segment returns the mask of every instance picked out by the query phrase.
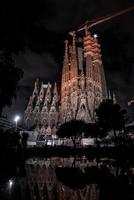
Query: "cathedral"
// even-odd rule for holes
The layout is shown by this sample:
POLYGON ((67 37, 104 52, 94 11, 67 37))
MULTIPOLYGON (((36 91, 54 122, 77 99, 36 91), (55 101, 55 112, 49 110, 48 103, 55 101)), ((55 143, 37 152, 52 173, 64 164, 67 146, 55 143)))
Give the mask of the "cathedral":
POLYGON ((83 37, 79 37, 76 32, 71 32, 71 41, 65 40, 65 50, 62 71, 61 81, 61 85, 57 87, 56 83, 53 84, 49 82, 48 84, 40 83, 38 79, 35 82, 33 92, 29 100, 24 116, 24 120, 27 127, 32 127, 37 130, 43 134, 54 135, 60 125, 72 119, 83 120, 86 122, 94 122, 95 118, 95 110, 98 106, 102 100, 107 98, 107 93, 106 84, 102 61, 101 56, 101 50, 100 45, 98 41, 97 35, 93 35, 86 29, 83 37))

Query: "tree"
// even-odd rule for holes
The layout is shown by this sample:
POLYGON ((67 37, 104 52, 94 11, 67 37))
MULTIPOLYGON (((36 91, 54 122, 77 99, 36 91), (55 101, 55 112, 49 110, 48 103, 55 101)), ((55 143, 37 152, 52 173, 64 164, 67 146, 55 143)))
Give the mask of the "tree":
POLYGON ((121 109, 121 106, 119 104, 113 103, 113 100, 106 99, 108 100, 104 100, 96 110, 97 122, 102 130, 106 133, 110 132, 108 131, 113 131, 113 134, 116 141, 117 141, 118 137, 117 131, 121 131, 124 130, 125 126, 126 121, 127 123, 128 118, 126 114, 127 114, 126 110, 121 109))
POLYGON ((0 54, 0 116, 2 113, 2 109, 6 106, 10 106, 12 103, 12 98, 16 97, 16 95, 17 85, 19 81, 22 77, 23 75, 23 71, 17 67, 15 67, 15 64, 11 55, 12 54, 5 51, 0 54))
POLYGON ((24 149, 26 149, 28 137, 28 133, 24 132, 22 134, 22 144, 24 149))
POLYGON ((100 138, 102 138, 106 136, 106 132, 101 128, 97 122, 93 123, 90 123, 86 124, 84 131, 85 132, 85 136, 88 137, 94 138, 95 140, 96 145, 99 146, 100 142, 101 141, 97 139, 100 138))
POLYGON ((84 121, 80 120, 73 120, 66 122, 60 126, 60 127, 57 132, 57 136, 59 136, 61 138, 66 138, 64 137, 70 138, 70 136, 73 142, 75 148, 76 146, 76 138, 82 136, 83 131, 86 123, 84 121))
POLYGON ((102 129, 97 122, 95 123, 90 123, 86 124, 84 131, 85 131, 85 136, 95 138, 100 137, 101 138, 105 136, 105 133, 102 129))
POLYGON ((19 163, 21 159, 22 156, 19 150, 21 147, 19 142, 20 138, 20 137, 19 133, 14 131, 14 128, 5 130, 1 129, 0 130, 0 165, 0 180, 3 180, 8 179, 13 176, 14 176, 18 173, 17 168, 19 167, 19 163))

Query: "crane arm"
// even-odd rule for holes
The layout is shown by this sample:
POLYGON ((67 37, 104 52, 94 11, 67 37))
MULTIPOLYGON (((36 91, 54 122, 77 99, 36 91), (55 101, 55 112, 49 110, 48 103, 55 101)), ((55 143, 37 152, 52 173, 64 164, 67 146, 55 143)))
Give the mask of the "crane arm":
POLYGON ((116 13, 110 16, 102 18, 103 19, 98 20, 90 25, 89 24, 89 28, 93 27, 106 21, 110 21, 109 20, 124 14, 132 10, 134 10, 134 6, 129 8, 116 13))
POLYGON ((109 21, 109 20, 124 14, 133 10, 134 10, 134 6, 133 6, 129 8, 118 12, 112 15, 108 16, 109 15, 102 17, 100 17, 94 20, 89 21, 85 21, 87 22, 83 24, 77 31, 78 32, 79 32, 86 29, 87 28, 88 29, 104 22, 109 21))

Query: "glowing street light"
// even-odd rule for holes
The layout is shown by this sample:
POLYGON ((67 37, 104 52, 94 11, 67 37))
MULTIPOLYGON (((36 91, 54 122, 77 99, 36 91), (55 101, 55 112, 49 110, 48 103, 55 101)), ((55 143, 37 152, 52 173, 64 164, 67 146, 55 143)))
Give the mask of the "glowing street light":
POLYGON ((11 178, 9 181, 9 187, 10 189, 13 185, 13 180, 11 178))
POLYGON ((17 130, 18 121, 20 120, 20 116, 18 115, 16 115, 14 119, 14 121, 16 124, 16 132, 17 130))

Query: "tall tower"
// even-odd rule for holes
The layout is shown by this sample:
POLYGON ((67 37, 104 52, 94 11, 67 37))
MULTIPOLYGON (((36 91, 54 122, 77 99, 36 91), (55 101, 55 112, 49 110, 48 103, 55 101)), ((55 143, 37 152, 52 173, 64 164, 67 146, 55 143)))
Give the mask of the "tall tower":
POLYGON ((62 73, 61 96, 61 121, 62 123, 71 119, 83 120, 87 122, 93 122, 95 118, 94 111, 99 105, 102 100, 106 97, 106 85, 101 56, 100 44, 98 42, 96 35, 92 36, 89 31, 85 28, 85 34, 82 40, 84 44, 80 46, 82 47, 77 46, 77 40, 75 32, 72 32, 72 41, 71 50, 72 51, 68 52, 68 41, 65 41, 65 53, 62 73))
POLYGON ((66 121, 67 107, 67 102, 70 94, 69 83, 70 74, 69 69, 69 64, 70 66, 69 59, 68 45, 68 41, 66 39, 65 44, 65 51, 63 65, 62 71, 61 86, 61 123, 62 123, 66 121))
POLYGON ((86 65, 86 84, 87 94, 88 104, 90 111, 91 115, 91 119, 94 120, 94 111, 95 109, 99 104, 102 100, 103 96, 102 91, 102 74, 101 72, 102 64, 100 50, 100 45, 99 45, 96 37, 92 37, 89 31, 87 30, 85 30, 84 43, 84 54, 86 65))
POLYGON ((88 103, 88 106, 90 110, 91 118, 94 122, 95 115, 94 117, 94 112, 95 108, 97 108, 102 100, 105 99, 107 94, 106 89, 106 85, 102 62, 101 55, 100 45, 98 42, 97 35, 91 36, 90 32, 86 29, 85 31, 84 42, 84 56, 86 64, 86 87, 88 103))
POLYGON ((71 111, 69 112, 72 112, 72 118, 75 119, 76 117, 77 108, 78 104, 78 64, 77 55, 76 40, 76 36, 75 32, 73 32, 72 39, 72 49, 70 57, 70 78, 69 82, 70 90, 70 105, 71 111))

